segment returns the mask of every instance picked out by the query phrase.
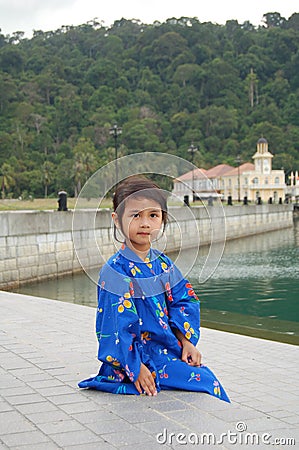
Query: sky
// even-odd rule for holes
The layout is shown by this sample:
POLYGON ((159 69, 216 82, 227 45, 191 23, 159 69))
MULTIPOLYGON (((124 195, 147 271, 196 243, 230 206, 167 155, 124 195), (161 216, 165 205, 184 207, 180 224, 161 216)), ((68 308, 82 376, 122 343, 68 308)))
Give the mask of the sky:
POLYGON ((0 27, 2 34, 7 35, 17 31, 24 31, 26 37, 31 38, 33 30, 54 31, 64 25, 80 25, 96 18, 108 26, 116 20, 123 18, 128 19, 138 19, 147 24, 152 23, 156 20, 162 22, 171 17, 197 17, 201 23, 208 21, 224 25, 227 20, 236 19, 240 23, 248 20, 254 25, 261 25, 263 16, 266 12, 278 12, 287 19, 295 12, 299 12, 298 0, 250 0, 246 1, 238 0, 149 0, 145 1, 139 0, 89 0, 0 0, 0 27))

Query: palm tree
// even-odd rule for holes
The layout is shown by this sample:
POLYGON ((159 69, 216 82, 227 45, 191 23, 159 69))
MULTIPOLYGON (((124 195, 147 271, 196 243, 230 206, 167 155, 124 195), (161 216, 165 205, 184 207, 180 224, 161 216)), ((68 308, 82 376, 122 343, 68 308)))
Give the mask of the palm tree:
POLYGON ((74 171, 73 176, 75 183, 75 197, 78 197, 80 190, 81 192, 82 183, 84 168, 84 164, 82 160, 82 156, 80 154, 76 154, 74 163, 73 170, 74 171))
POLYGON ((45 188, 44 193, 44 197, 47 198, 48 194, 48 187, 52 179, 53 172, 55 167, 54 164, 48 161, 45 161, 43 165, 43 173, 42 171, 43 177, 44 186, 45 188))
POLYGON ((96 151, 94 146, 90 139, 80 138, 75 146, 73 150, 74 154, 73 176, 75 183, 75 196, 78 196, 81 190, 82 186, 88 178, 94 171, 96 168, 96 151))

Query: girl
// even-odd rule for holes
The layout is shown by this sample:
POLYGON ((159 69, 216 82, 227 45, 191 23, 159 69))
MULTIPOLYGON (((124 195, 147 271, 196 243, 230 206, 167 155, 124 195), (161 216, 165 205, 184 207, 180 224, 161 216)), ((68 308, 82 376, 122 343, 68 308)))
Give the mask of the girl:
POLYGON ((96 321, 96 332, 99 344, 98 359, 103 363, 97 376, 80 382, 79 387, 96 389, 112 393, 156 395, 162 389, 179 389, 205 392, 229 402, 228 396, 215 376, 207 367, 201 364, 201 355, 196 346, 199 339, 199 301, 191 285, 167 256, 151 247, 151 242, 156 239, 162 227, 164 232, 167 220, 167 205, 165 192, 149 179, 138 176, 131 176, 118 185, 113 200, 114 212, 112 216, 114 223, 114 233, 121 233, 124 241, 120 250, 108 260, 101 270, 98 286, 98 305, 96 321))

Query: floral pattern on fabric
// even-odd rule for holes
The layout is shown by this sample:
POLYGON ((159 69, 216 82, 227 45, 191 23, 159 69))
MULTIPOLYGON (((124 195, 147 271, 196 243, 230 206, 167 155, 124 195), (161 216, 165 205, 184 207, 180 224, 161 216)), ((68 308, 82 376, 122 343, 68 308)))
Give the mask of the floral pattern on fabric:
POLYGON ((147 258, 143 261, 124 245, 102 268, 98 285, 98 305, 96 319, 96 333, 99 345, 98 358, 102 363, 98 375, 80 382, 79 387, 96 389, 108 392, 122 394, 139 394, 134 384, 138 377, 141 363, 145 364, 153 374, 158 392, 162 389, 180 389, 205 392, 229 402, 227 395, 217 378, 207 366, 192 367, 181 360, 182 346, 172 330, 177 329, 196 346, 200 336, 200 319, 199 300, 189 281, 185 279, 170 259, 159 251, 151 249, 147 258))

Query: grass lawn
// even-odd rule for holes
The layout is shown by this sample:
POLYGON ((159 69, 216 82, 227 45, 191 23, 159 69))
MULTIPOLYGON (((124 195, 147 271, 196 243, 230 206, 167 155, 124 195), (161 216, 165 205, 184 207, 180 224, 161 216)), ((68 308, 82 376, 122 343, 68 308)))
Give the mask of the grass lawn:
MULTIPOLYGON (((57 198, 42 198, 40 199, 28 200, 8 199, 4 199, 0 200, 0 211, 4 211, 29 210, 58 210, 58 205, 57 198)), ((112 208, 112 201, 107 199, 103 200, 99 206, 99 200, 97 199, 84 200, 80 199, 80 209, 86 208, 87 209, 92 209, 100 207, 103 208, 112 208)), ((76 204, 77 198, 67 198, 67 205, 68 209, 74 209, 76 204)))

